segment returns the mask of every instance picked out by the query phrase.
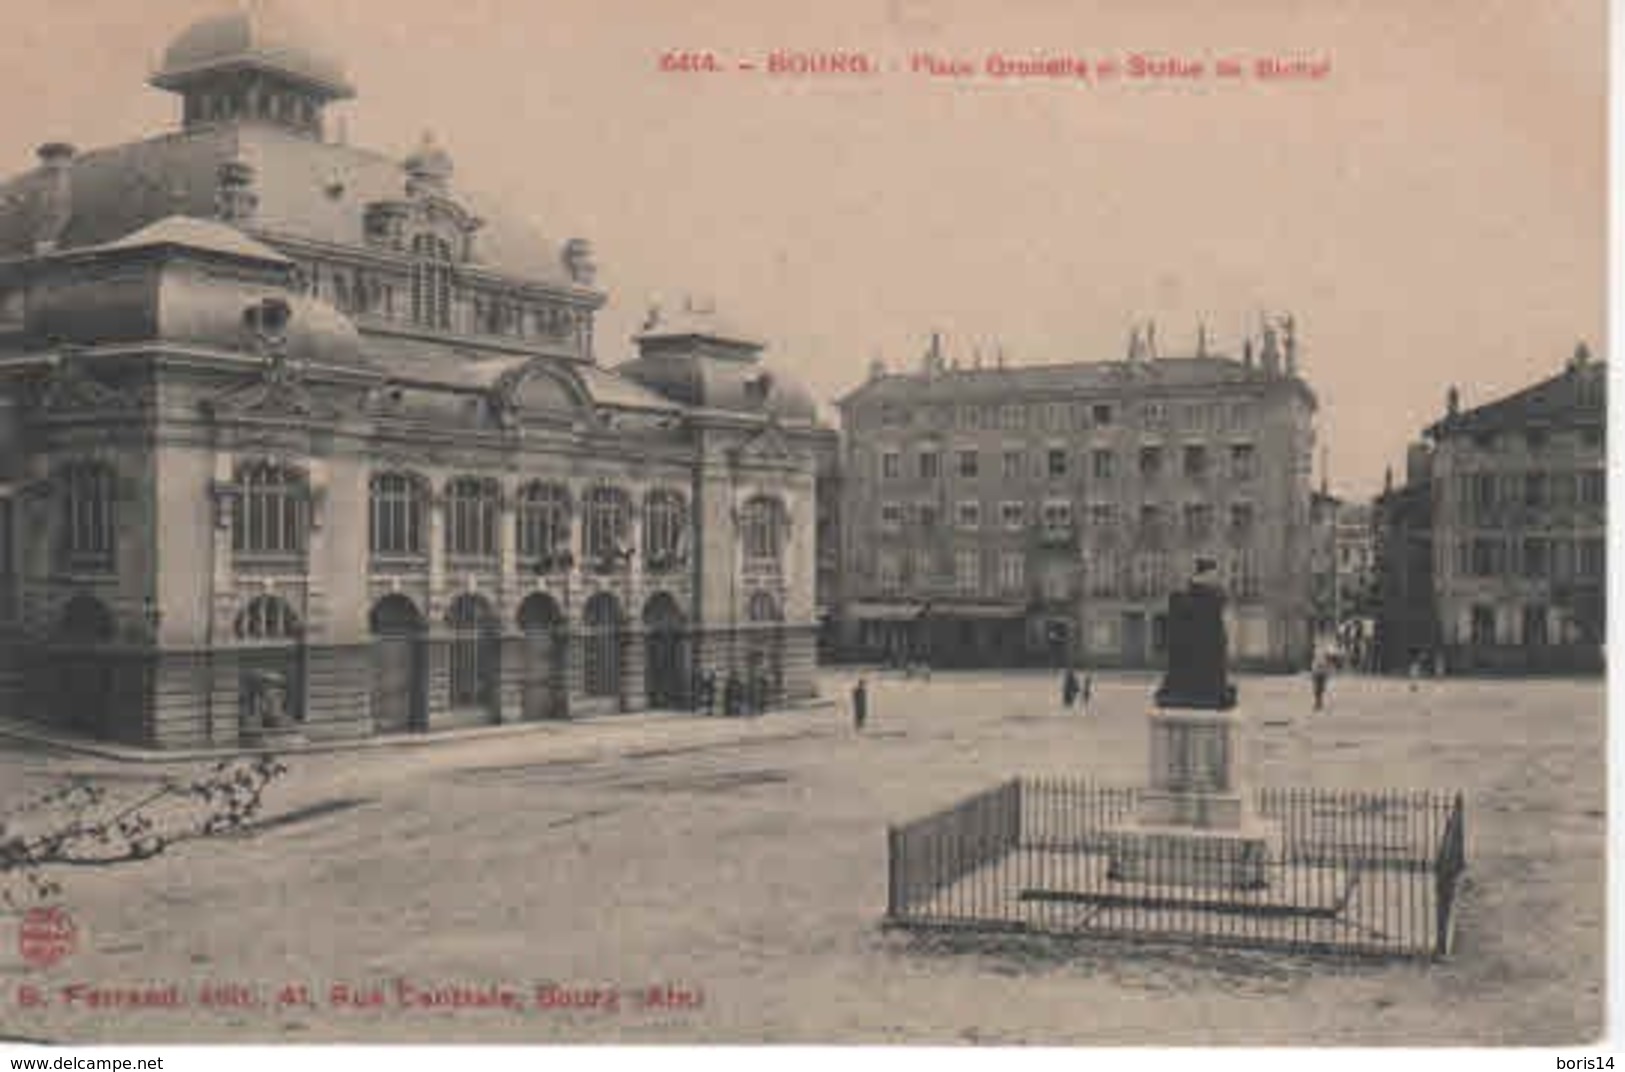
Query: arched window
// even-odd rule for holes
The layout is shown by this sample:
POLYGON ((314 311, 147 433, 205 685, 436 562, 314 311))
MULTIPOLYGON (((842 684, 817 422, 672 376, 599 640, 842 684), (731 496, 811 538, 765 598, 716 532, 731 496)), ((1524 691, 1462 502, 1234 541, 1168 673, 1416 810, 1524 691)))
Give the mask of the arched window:
POLYGON ((369 543, 372 555, 386 557, 419 557, 425 553, 425 534, 426 495, 422 483, 412 476, 404 473, 391 472, 375 475, 370 482, 369 543))
POLYGON ((114 563, 116 540, 116 502, 114 474, 109 466, 99 463, 80 463, 67 466, 60 478, 62 493, 62 549, 68 568, 82 570, 110 570, 114 563))
POLYGON ((239 493, 233 506, 233 549, 240 554, 274 556, 295 556, 305 553, 309 523, 309 497, 307 480, 303 473, 291 467, 269 462, 259 462, 240 467, 237 477, 239 493))
POLYGON ((498 536, 497 531, 500 493, 496 480, 487 478, 462 477, 451 481, 446 491, 446 550, 449 556, 469 558, 495 558, 498 552, 498 536))
POLYGON ((759 496, 748 500, 740 514, 740 535, 747 565, 752 567, 778 569, 781 564, 783 547, 787 533, 787 520, 782 502, 778 499, 766 496, 759 496))
POLYGON ((630 550, 626 547, 630 518, 630 499, 622 489, 598 486, 587 493, 583 503, 583 557, 585 562, 602 571, 619 568, 627 559, 630 550))
POLYGON ((526 486, 520 493, 516 520, 517 528, 516 539, 518 554, 523 559, 545 569, 564 568, 563 556, 567 554, 570 534, 571 504, 568 488, 557 484, 537 482, 526 486))
POLYGON ((452 630, 450 669, 450 702, 453 707, 490 707, 495 703, 498 674, 499 629, 496 618, 486 601, 476 595, 461 595, 453 602, 448 613, 448 623, 452 630))
POLYGON ((445 240, 431 235, 419 234, 412 240, 413 268, 413 320, 417 323, 436 328, 446 329, 451 326, 452 259, 450 246, 445 240))
POLYGON ((259 596, 252 600, 238 615, 235 625, 235 634, 240 640, 297 640, 302 634, 302 629, 297 615, 285 600, 274 596, 259 596))
POLYGON ((650 572, 666 572, 682 568, 687 551, 687 522, 684 496, 679 493, 667 490, 654 490, 645 497, 643 541, 644 563, 650 572))
POLYGON ((621 682, 621 613, 618 601, 609 593, 598 593, 588 600, 584 610, 583 663, 585 692, 591 697, 619 696, 621 682))

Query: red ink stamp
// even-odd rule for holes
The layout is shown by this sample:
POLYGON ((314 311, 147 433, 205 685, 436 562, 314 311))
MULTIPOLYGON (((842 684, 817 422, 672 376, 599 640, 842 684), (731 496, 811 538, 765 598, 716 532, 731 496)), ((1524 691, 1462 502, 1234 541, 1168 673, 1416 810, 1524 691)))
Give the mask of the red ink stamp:
POLYGON ((27 965, 37 968, 47 968, 59 962, 77 949, 78 931, 70 915, 62 907, 32 907, 23 914, 18 933, 19 954, 27 965))

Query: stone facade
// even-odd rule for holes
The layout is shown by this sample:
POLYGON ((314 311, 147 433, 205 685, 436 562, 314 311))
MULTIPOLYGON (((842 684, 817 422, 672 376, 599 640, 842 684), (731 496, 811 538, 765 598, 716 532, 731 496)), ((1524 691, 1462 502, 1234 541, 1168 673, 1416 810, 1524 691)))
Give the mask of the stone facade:
POLYGON ((182 130, 82 155, 57 142, 42 148, 39 165, 0 194, 0 707, 108 739, 162 747, 250 745, 283 715, 309 740, 693 705, 700 675, 737 676, 755 707, 806 699, 814 693, 815 448, 829 436, 800 387, 761 368, 761 344, 696 310, 651 314, 634 359, 611 370, 598 364, 592 320, 604 300, 586 242, 552 244, 455 186, 450 155, 430 141, 402 160, 322 140, 324 106, 353 92, 337 63, 279 26, 275 50, 242 52, 272 8, 264 4, 197 24, 176 39, 153 83, 184 98, 182 130))
POLYGON ((1161 357, 1138 331, 1125 360, 1014 368, 949 365, 935 340, 919 371, 894 375, 881 368, 842 401, 842 595, 838 609, 844 651, 864 658, 926 658, 943 665, 986 663, 1145 667, 1166 661, 1165 610, 1168 593, 1187 581, 1198 557, 1212 557, 1228 594, 1232 661, 1239 665, 1281 669, 1304 665, 1308 659, 1309 485, 1316 399, 1297 371, 1291 321, 1268 325, 1256 361, 1250 339, 1241 360, 1206 353, 1205 339, 1193 357, 1161 357))
POLYGON ((1451 389, 1445 417, 1427 429, 1428 486, 1431 490, 1432 591, 1442 660, 1449 672, 1601 671, 1603 664, 1606 567, 1606 370, 1582 344, 1561 373, 1507 397, 1465 410, 1451 389))

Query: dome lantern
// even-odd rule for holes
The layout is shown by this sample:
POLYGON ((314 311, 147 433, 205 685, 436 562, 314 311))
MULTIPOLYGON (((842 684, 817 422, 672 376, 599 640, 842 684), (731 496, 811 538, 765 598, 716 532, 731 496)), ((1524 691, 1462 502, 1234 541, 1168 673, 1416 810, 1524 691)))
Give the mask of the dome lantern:
POLYGON ((203 19, 181 32, 170 44, 150 84, 180 94, 184 103, 183 122, 186 127, 237 121, 267 121, 313 137, 321 137, 323 110, 329 103, 356 95, 341 63, 301 23, 291 17, 273 0, 251 0, 243 8, 203 19))

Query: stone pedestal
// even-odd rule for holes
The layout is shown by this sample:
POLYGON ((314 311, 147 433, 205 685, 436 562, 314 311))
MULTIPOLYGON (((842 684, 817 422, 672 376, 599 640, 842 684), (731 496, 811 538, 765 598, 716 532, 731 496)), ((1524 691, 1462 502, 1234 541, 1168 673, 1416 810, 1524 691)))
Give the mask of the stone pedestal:
POLYGON ((1111 877, 1125 881, 1188 886, 1255 888, 1266 884, 1271 845, 1279 840, 1273 828, 1254 814, 1239 781, 1241 716, 1234 710, 1155 708, 1150 714, 1150 778, 1134 821, 1110 831, 1111 877))

